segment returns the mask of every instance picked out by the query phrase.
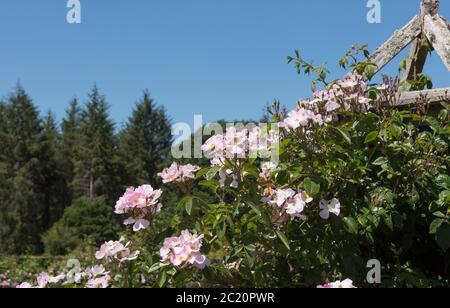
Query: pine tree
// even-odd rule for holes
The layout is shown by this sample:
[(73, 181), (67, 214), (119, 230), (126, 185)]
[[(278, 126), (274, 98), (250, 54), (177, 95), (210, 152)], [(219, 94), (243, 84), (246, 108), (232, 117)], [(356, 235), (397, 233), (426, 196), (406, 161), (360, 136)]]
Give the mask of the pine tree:
[(11, 168), (8, 162), (9, 138), (6, 128), (7, 128), (6, 121), (6, 104), (0, 100), (0, 251), (6, 251), (7, 247), (4, 236), (9, 233), (8, 218), (8, 206), (7, 199), (9, 195), (9, 185), (8, 180)]
[(39, 142), (39, 153), (41, 180), (36, 183), (43, 194), (44, 200), (44, 213), (42, 221), (42, 226), (44, 230), (48, 230), (53, 224), (62, 217), (65, 207), (70, 204), (70, 200), (68, 187), (64, 173), (64, 163), (66, 159), (61, 154), (60, 134), (52, 114), (49, 111), (43, 122), (43, 130)]
[(143, 98), (136, 105), (133, 112), (120, 136), (118, 156), (123, 168), (121, 182), (123, 186), (139, 185), (146, 183), (156, 186), (160, 181), (156, 175), (165, 165), (170, 154), (172, 139), (170, 123), (166, 114), (165, 109), (161, 106), (157, 106), (148, 91), (144, 91)]
[(58, 134), (54, 120), (52, 116), (47, 116), (46, 121), (41, 121), (37, 110), (23, 88), (18, 86), (16, 91), (9, 98), (7, 104), (3, 106), (1, 126), (2, 142), (0, 176), (4, 185), (1, 190), (2, 229), (0, 227), (1, 248), (7, 252), (16, 253), (38, 253), (42, 251), (41, 235), (57, 220), (61, 217), (63, 209), (66, 204), (64, 197), (66, 195), (65, 182), (59, 167), (57, 156), (57, 144)]
[(81, 115), (81, 137), (80, 146), (76, 151), (76, 157), (74, 165), (75, 174), (74, 177), (74, 185), (78, 191), (83, 192), (83, 196), (89, 197), (91, 200), (96, 197), (103, 196), (110, 202), (114, 202), (118, 194), (116, 182), (116, 167), (114, 163), (114, 154), (116, 142), (114, 132), (114, 125), (109, 116), (109, 106), (95, 85), (89, 96), (89, 100)]
[(2, 199), (5, 210), (5, 234), (2, 234), (3, 242), (9, 252), (35, 252), (39, 250), (40, 242), (39, 235), (43, 232), (41, 222), (43, 207), (35, 181), (38, 176), (37, 168), (40, 162), (37, 157), (39, 137), (42, 131), (37, 110), (23, 88), (19, 85), (16, 90), (9, 98), (5, 110), (5, 129), (6, 137), (3, 141), (5, 146), (6, 156), (4, 161), (8, 175), (7, 187), (9, 194)]
[(82, 192), (77, 191), (77, 184), (74, 180), (76, 161), (76, 155), (77, 151), (80, 147), (81, 137), (81, 110), (78, 103), (78, 101), (75, 97), (70, 103), (70, 107), (66, 111), (66, 115), (61, 124), (61, 148), (60, 153), (63, 158), (63, 168), (66, 181), (69, 185), (70, 189), (70, 193), (69, 197), (71, 200), (75, 197), (84, 195)]

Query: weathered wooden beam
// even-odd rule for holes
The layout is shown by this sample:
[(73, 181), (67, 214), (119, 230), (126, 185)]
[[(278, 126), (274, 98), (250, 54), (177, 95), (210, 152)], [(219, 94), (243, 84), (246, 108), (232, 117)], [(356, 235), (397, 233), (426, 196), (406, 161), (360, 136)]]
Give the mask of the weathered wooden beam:
[(401, 78), (401, 82), (409, 80), (416, 80), (418, 75), (418, 74), (422, 73), (426, 60), (428, 54), (430, 50), (430, 47), (426, 37), (422, 36), (413, 41), (410, 51), (406, 61), (405, 70)]
[(422, 101), (426, 101), (431, 104), (435, 104), (444, 101), (450, 101), (450, 88), (441, 88), (439, 89), (425, 90), (421, 91), (403, 92), (399, 93), (397, 98), (397, 102), (394, 107), (398, 107), (416, 104), (418, 102)]
[(433, 16), (439, 13), (440, 4), (440, 0), (422, 0), (421, 5), (421, 10), (422, 14), (428, 14)]
[(423, 29), (424, 33), (433, 47), (444, 63), (450, 72), (450, 30), (446, 21), (438, 15), (433, 16), (425, 15), (424, 18), (424, 25)]
[(371, 55), (370, 60), (376, 64), (377, 68), (376, 72), (378, 72), (394, 58), (407, 46), (415, 39), (420, 35), (422, 31), (421, 26), (421, 19), (419, 16), (415, 16), (408, 24), (401, 29), (397, 31), (382, 45)]

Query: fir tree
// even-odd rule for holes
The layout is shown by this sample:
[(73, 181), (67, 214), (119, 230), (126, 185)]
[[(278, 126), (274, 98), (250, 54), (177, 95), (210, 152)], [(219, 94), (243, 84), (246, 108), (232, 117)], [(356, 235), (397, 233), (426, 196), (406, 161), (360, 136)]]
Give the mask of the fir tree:
[(69, 197), (71, 200), (75, 197), (83, 196), (83, 193), (76, 190), (77, 184), (74, 180), (76, 161), (76, 154), (81, 145), (81, 110), (78, 103), (78, 101), (75, 97), (70, 103), (70, 107), (66, 111), (66, 115), (61, 124), (61, 145), (60, 154), (63, 159), (63, 166), (65, 178), (70, 188), (70, 195)]
[(117, 196), (116, 173), (116, 167), (114, 163), (115, 139), (113, 122), (109, 119), (109, 106), (95, 85), (89, 96), (89, 100), (81, 115), (81, 137), (80, 146), (76, 151), (76, 157), (74, 165), (74, 184), (79, 191), (83, 191), (83, 195), (92, 199), (104, 195), (109, 202), (114, 202)]
[(118, 155), (120, 160), (123, 164), (123, 176), (121, 181), (124, 186), (137, 185), (147, 183), (156, 186), (160, 181), (156, 175), (167, 163), (167, 159), (170, 154), (172, 139), (170, 122), (163, 107), (157, 105), (151, 97), (148, 91), (144, 91), (143, 98), (136, 105), (124, 129), (120, 134), (120, 138)]
[(9, 194), (2, 199), (5, 208), (5, 233), (2, 238), (7, 251), (14, 252), (35, 252), (40, 250), (40, 235), (43, 231), (41, 223), (42, 219), (43, 207), (37, 186), (35, 182), (39, 176), (38, 167), (39, 163), (38, 156), (38, 149), (39, 137), (42, 132), (38, 112), (30, 99), (22, 87), (18, 86), (15, 92), (9, 98), (4, 112), (6, 137), (3, 141), (6, 153), (3, 162), (6, 166), (8, 177), (6, 185)]

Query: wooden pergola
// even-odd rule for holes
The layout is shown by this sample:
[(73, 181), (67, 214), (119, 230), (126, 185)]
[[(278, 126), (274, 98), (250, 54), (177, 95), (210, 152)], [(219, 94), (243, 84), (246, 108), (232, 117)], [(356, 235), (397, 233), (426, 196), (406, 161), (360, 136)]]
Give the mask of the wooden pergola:
[[(403, 50), (409, 45), (412, 45), (406, 62), (406, 69), (401, 79), (402, 81), (409, 80), (415, 80), (423, 70), (427, 56), (430, 51), (435, 51), (450, 72), (450, 25), (445, 18), (439, 15), (440, 4), (440, 0), (421, 0), (421, 5), (420, 14), (416, 16), (405, 26), (401, 29), (397, 31), (382, 45), (371, 55), (370, 60), (376, 64), (378, 72), (390, 62)], [(426, 98), (430, 104), (435, 104), (450, 99), (450, 88), (445, 88), (419, 91), (405, 92), (398, 93), (398, 98), (396, 106), (406, 106), (416, 103), (418, 100)]]

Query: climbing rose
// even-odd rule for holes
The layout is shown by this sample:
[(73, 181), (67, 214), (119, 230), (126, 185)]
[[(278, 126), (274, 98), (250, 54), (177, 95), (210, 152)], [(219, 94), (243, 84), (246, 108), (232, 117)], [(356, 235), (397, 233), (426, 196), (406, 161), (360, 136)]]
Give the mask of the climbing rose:
[(105, 269), (103, 265), (95, 265), (95, 266), (88, 268), (85, 271), (85, 275), (86, 275), (90, 278), (96, 278), (99, 276), (106, 275), (108, 274)]
[(303, 108), (299, 108), (298, 110), (291, 111), (286, 119), (279, 125), (282, 127), (286, 127), (290, 129), (295, 130), (301, 127), (307, 127), (310, 123), (322, 124), (322, 118), (320, 114), (316, 114), (311, 110)]
[(316, 287), (319, 288), (330, 289), (339, 288), (344, 288), (348, 289), (353, 288), (357, 288), (353, 285), (353, 281), (349, 279), (347, 279), (343, 281), (337, 281), (323, 285), (320, 285)]
[(340, 203), (338, 199), (335, 198), (330, 201), (322, 200), (319, 205), (321, 210), (322, 210), (320, 213), (320, 217), (325, 220), (329, 220), (330, 213), (334, 214), (337, 216), (341, 215), (340, 214), (340, 207), (341, 207)]
[(215, 135), (207, 140), (201, 148), (203, 150), (207, 157), (211, 159), (213, 165), (217, 165), (217, 161), (223, 161), (227, 159), (236, 160), (245, 159), (249, 157), (256, 158), (258, 154), (264, 155), (264, 157), (269, 157), (274, 144), (278, 143), (279, 135), (273, 130), (268, 131), (258, 126), (257, 126), (250, 130), (248, 129), (237, 130), (236, 127), (228, 127), (224, 135)]
[(16, 288), (21, 289), (29, 289), (34, 287), (29, 283), (25, 282), (22, 283), (16, 286)]
[(88, 280), (86, 283), (86, 288), (106, 288), (109, 286), (109, 282), (111, 278), (109, 274), (105, 269), (103, 265), (94, 265), (96, 266), (86, 269), (85, 274), (87, 277), (88, 275)]
[(192, 235), (188, 230), (184, 230), (179, 237), (174, 237), (166, 238), (160, 252), (162, 263), (171, 264), (177, 267), (184, 268), (191, 265), (199, 269), (203, 269), (211, 263), (200, 251), (204, 235)]
[(231, 179), (230, 187), (236, 189), (238, 188), (239, 184), (237, 175), (233, 173), (234, 172), (230, 169), (223, 169), (219, 171), (219, 184), (223, 187), (228, 179)]
[(42, 272), (37, 278), (37, 287), (40, 288), (44, 288), (49, 284), (56, 284), (65, 279), (65, 275), (52, 276), (45, 272)]
[(302, 213), (304, 209), (307, 204), (314, 200), (304, 191), (296, 192), (292, 189), (288, 189), (279, 189), (274, 192), (272, 196), (264, 198), (262, 201), (267, 203), (277, 209), (277, 213), (275, 218), (275, 222), (276, 221), (287, 214), (292, 218), (299, 218), (305, 221), (306, 217)]
[(97, 260), (106, 259), (108, 263), (115, 262), (120, 264), (124, 262), (129, 261), (136, 260), (141, 252), (137, 251), (131, 253), (129, 248), (130, 242), (124, 243), (125, 239), (123, 237), (118, 241), (111, 241), (104, 243), (96, 253), (95, 256)]
[(148, 228), (153, 218), (153, 216), (161, 210), (162, 206), (159, 202), (162, 192), (161, 190), (155, 190), (149, 185), (144, 185), (135, 189), (132, 187), (127, 189), (125, 193), (117, 202), (115, 208), (115, 214), (129, 214), (132, 216), (124, 221), (124, 225), (133, 225), (133, 230), (136, 232)]
[(271, 173), (278, 167), (278, 164), (268, 161), (270, 162), (265, 162), (261, 164), (261, 170), (260, 177), (265, 179), (270, 177)]
[(109, 275), (105, 275), (98, 278), (93, 278), (88, 280), (86, 284), (86, 288), (91, 289), (104, 289), (108, 288), (111, 277)]
[(171, 182), (182, 183), (194, 179), (195, 179), (195, 173), (201, 168), (192, 164), (184, 165), (178, 165), (175, 161), (170, 167), (165, 169), (160, 173), (157, 174), (163, 179), (163, 183), (173, 183)]

